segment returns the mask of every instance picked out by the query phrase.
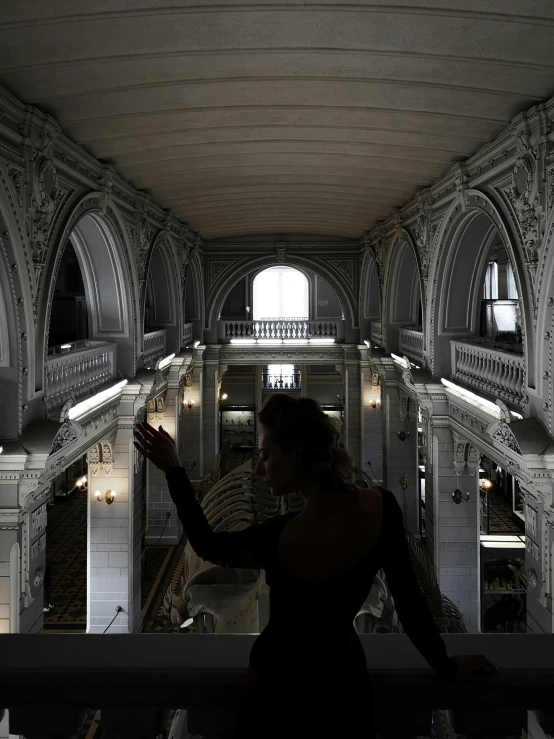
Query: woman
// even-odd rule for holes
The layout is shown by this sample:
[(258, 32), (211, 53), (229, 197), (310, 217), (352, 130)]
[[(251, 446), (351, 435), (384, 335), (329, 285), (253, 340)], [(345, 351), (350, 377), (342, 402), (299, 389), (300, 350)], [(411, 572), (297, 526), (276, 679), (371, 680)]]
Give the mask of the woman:
[(145, 423), (136, 427), (136, 447), (166, 474), (170, 492), (192, 548), (201, 558), (221, 566), (265, 569), (270, 592), (270, 620), (252, 647), (234, 739), (298, 737), (375, 737), (372, 721), (371, 687), (364, 652), (353, 624), (359, 607), (369, 592), (376, 572), (383, 566), (402, 626), (418, 650), (444, 680), (476, 680), (497, 670), (483, 655), (448, 655), (412, 569), (400, 507), (390, 490), (356, 488), (350, 457), (340, 442), (339, 432), (315, 400), (274, 394), (258, 414), (261, 430), (256, 473), (262, 475), (276, 497), (300, 490), (306, 503), (301, 513), (281, 515), (238, 532), (212, 532), (178, 458), (174, 442), (161, 426), (158, 431)]

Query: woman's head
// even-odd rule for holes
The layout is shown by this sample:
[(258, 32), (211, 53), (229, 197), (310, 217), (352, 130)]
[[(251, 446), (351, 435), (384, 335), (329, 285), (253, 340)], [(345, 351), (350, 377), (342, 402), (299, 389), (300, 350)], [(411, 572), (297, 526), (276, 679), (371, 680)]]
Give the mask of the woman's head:
[(340, 439), (340, 433), (334, 422), (325, 415), (317, 401), (310, 398), (298, 398), (278, 393), (269, 398), (258, 415), (261, 427), (260, 440), (260, 456), (256, 470), (269, 484), (274, 495), (282, 495), (316, 485), (321, 492), (337, 496), (354, 489), (352, 461)]

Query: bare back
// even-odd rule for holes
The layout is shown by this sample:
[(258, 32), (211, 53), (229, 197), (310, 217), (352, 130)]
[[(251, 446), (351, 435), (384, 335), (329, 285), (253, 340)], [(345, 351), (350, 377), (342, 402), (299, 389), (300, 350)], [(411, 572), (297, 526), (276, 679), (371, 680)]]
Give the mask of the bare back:
[(321, 520), (315, 521), (301, 515), (287, 521), (278, 540), (276, 555), (280, 565), (296, 577), (313, 584), (321, 584), (341, 572), (349, 570), (373, 551), (379, 538), (383, 520), (383, 496), (378, 489), (358, 489), (351, 503), (335, 514)]

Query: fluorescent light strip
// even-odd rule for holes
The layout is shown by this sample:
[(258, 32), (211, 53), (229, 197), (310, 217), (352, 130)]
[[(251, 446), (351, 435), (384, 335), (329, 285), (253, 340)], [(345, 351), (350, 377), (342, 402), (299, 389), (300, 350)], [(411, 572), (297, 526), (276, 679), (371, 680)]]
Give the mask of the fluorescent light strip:
[(407, 368), (410, 366), (409, 363), (404, 358), (397, 355), (393, 353), (391, 353), (391, 357), (392, 357), (394, 361), (400, 364), (405, 368)]
[(170, 364), (172, 359), (175, 357), (175, 353), (172, 353), (172, 354), (159, 361), (158, 365), (158, 369), (160, 370), (164, 368)]
[(262, 345), (273, 345), (290, 344), (303, 345), (307, 344), (319, 346), (335, 344), (337, 340), (330, 338), (320, 338), (318, 339), (231, 339), (229, 343), (240, 345), (251, 345), (255, 344)]
[(507, 549), (525, 549), (525, 542), (512, 542), (514, 543), (506, 542), (481, 542), (481, 544), (484, 548)]
[(496, 404), (477, 395), (455, 384), (448, 380), (441, 378), (441, 382), (454, 394), (475, 406), (485, 410), (498, 418), (501, 418), (501, 410)]
[(99, 406), (111, 398), (115, 397), (128, 382), (126, 379), (121, 381), (109, 388), (100, 392), (76, 405), (68, 411), (68, 419), (73, 420), (81, 417), (94, 408)]

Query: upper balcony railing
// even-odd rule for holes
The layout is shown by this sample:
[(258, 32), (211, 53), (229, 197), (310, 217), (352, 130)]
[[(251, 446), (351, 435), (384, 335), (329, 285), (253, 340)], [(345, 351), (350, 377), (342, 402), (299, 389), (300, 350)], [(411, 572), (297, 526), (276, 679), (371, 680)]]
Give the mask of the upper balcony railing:
[(423, 345), (423, 333), (420, 327), (416, 327), (412, 328), (401, 328), (399, 331), (399, 347), (401, 356), (405, 355), (417, 362), (422, 364), (424, 360)]
[(338, 320), (323, 321), (278, 319), (279, 320), (233, 321), (218, 321), (218, 340), (223, 341), (229, 341), (235, 339), (260, 339), (268, 341), (322, 339), (332, 339), (343, 342), (345, 334), (345, 322)]
[(193, 339), (193, 323), (185, 323), (183, 327), (182, 342), (182, 346), (186, 346), (191, 343), (192, 343)]
[[(176, 639), (174, 634), (83, 635), (15, 635), (0, 636), (0, 715), (3, 708), (9, 709), (10, 733), (27, 737), (69, 737), (78, 733), (88, 709), (100, 709), (103, 735), (129, 739), (153, 739), (165, 730), (169, 708), (186, 709), (186, 727), (172, 726), (171, 735), (179, 738), (192, 735), (223, 738), (232, 735), (249, 656), (256, 634), (189, 634)], [(368, 697), (366, 710), (375, 712), (376, 730), (384, 739), (431, 736), (431, 723), (438, 739), (459, 735), (467, 739), (502, 739), (522, 736), (522, 729), (535, 739), (546, 739), (554, 730), (554, 635), (530, 634), (442, 634), (449, 654), (483, 654), (499, 669), (495, 675), (460, 684), (441, 681), (404, 634), (360, 634), (360, 640), (365, 653), (373, 691)], [(437, 710), (448, 713), (454, 732), (437, 720)], [(314, 700), (313, 711), (326, 710)], [(322, 649), (326, 635), (321, 631)], [(339, 708), (348, 712), (348, 704)]]
[(49, 348), (46, 363), (45, 401), (48, 409), (60, 407), (71, 398), (77, 398), (103, 385), (116, 377), (117, 371), (117, 343), (83, 340)]
[(371, 329), (370, 333), (371, 337), (371, 341), (375, 344), (382, 347), (384, 343), (383, 338), (381, 322), (379, 321), (371, 321), (370, 325)]
[(159, 330), (144, 334), (144, 346), (143, 357), (144, 367), (149, 368), (153, 367), (158, 359), (163, 358), (166, 353), (165, 347), (166, 345), (166, 334), (165, 330)]
[(524, 375), (524, 359), (522, 354), (495, 349), (485, 344), (477, 344), (472, 341), (451, 341), (452, 361), (452, 378), (497, 397), (519, 407), (524, 405), (523, 389)]
[(265, 370), (262, 373), (262, 390), (265, 391), (273, 391), (271, 390), (282, 391), (301, 390), (301, 373), (299, 369), (295, 369), (294, 371), (288, 374), (281, 374), (277, 375)]

